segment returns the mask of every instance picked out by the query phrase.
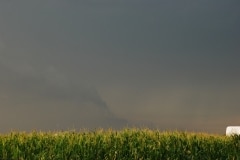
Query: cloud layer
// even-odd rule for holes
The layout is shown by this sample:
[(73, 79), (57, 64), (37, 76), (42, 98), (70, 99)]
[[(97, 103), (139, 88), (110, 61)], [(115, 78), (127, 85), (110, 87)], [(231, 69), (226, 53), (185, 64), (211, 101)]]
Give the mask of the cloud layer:
[(128, 124), (155, 128), (205, 131), (223, 133), (227, 125), (238, 125), (239, 100), (240, 82), (239, 70), (240, 66), (239, 43), (240, 39), (239, 0), (227, 1), (223, 0), (213, 1), (202, 0), (197, 2), (188, 0), (184, 1), (131, 0), (115, 1), (106, 0), (102, 1), (84, 1), (44, 0), (37, 2), (29, 0), (15, 1), (0, 1), (0, 8), (0, 107), (1, 120), (0, 125), (3, 130), (16, 129), (45, 129), (88, 128), (113, 126), (117, 128)]
[(44, 68), (35, 68), (25, 63), (12, 65), (10, 61), (6, 58), (1, 57), (8, 65), (1, 64), (1, 90), (0, 94), (1, 104), (1, 125), (3, 130), (31, 130), (35, 129), (40, 130), (81, 129), (85, 128), (92, 129), (100, 127), (107, 128), (105, 127), (120, 128), (127, 124), (126, 120), (116, 117), (114, 113), (112, 113), (105, 101), (100, 96), (95, 88), (85, 86), (70, 80), (63, 74), (57, 71), (53, 66)]

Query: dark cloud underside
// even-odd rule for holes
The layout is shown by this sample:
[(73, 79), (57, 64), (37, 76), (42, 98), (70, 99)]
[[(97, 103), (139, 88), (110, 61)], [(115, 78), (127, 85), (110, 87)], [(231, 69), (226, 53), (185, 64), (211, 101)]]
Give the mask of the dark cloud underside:
[(239, 97), (240, 84), (239, 69), (240, 50), (239, 46), (240, 38), (240, 4), (238, 0), (227, 1), (223, 0), (213, 1), (164, 1), (151, 0), (111, 1), (107, 0), (99, 1), (66, 1), (62, 0), (42, 1), (37, 2), (28, 0), (21, 1), (0, 1), (0, 102), (1, 128), (6, 131), (13, 129), (25, 130), (34, 129), (85, 128), (104, 127), (114, 127), (118, 128), (128, 124), (143, 125), (155, 128), (168, 129), (182, 129), (223, 133), (227, 125), (238, 125)]

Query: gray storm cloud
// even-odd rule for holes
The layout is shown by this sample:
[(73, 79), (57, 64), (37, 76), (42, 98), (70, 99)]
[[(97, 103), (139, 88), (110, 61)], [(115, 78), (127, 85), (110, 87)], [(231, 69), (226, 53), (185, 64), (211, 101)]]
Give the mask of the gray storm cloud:
[(5, 47), (5, 42), (4, 44), (3, 40), (0, 39), (0, 50), (2, 51)]
[(78, 128), (84, 127), (88, 128), (111, 125), (116, 127), (126, 124), (125, 119), (136, 125), (144, 125), (164, 129), (183, 129), (217, 132), (224, 132), (226, 125), (238, 125), (239, 99), (240, 83), (239, 68), (240, 50), (239, 45), (240, 39), (239, 0), (228, 1), (224, 0), (209, 1), (205, 0), (198, 1), (138, 0), (125, 0), (117, 1), (105, 0), (101, 1), (93, 0), (86, 1), (46, 0), (38, 1), (23, 0), (19, 1), (0, 1), (0, 80), (1, 128), (31, 129), (38, 128), (49, 129), (73, 127)]
[(77, 129), (87, 128), (90, 129), (101, 127), (121, 128), (127, 125), (127, 121), (116, 116), (109, 110), (108, 106), (93, 87), (85, 87), (81, 84), (72, 81), (52, 66), (41, 69), (39, 67), (38, 69), (25, 63), (21, 64), (14, 64), (8, 59), (1, 56), (1, 60), (5, 60), (6, 64), (0, 63), (1, 78), (0, 85), (1, 89), (0, 94), (1, 102), (1, 128), (4, 130), (30, 130), (34, 129), (41, 130)]

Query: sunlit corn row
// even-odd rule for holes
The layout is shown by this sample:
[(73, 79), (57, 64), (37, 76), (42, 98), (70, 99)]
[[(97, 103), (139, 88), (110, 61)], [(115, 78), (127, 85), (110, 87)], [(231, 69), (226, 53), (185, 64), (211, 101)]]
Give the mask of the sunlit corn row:
[(67, 160), (129, 160), (142, 160), (140, 159), (149, 160), (179, 160), (198, 159), (205, 160), (203, 159), (214, 160), (212, 159), (235, 160), (240, 159), (240, 136), (235, 136), (229, 137), (217, 135), (200, 134), (184, 132), (163, 132), (144, 129), (126, 129), (121, 131), (107, 130), (102, 130), (79, 132), (70, 131), (66, 132), (51, 132), (47, 133), (43, 132), (19, 133), (0, 134), (0, 159), (8, 160), (12, 159), (21, 160), (25, 160), (44, 159), (49, 160), (54, 159), (58, 160), (62, 159)]

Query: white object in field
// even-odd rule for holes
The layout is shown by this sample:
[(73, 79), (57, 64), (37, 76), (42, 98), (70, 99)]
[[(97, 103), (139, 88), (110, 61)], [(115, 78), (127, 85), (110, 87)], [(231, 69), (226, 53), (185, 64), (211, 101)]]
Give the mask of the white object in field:
[(226, 129), (226, 134), (227, 136), (236, 135), (234, 134), (239, 135), (240, 135), (240, 126), (228, 126)]

